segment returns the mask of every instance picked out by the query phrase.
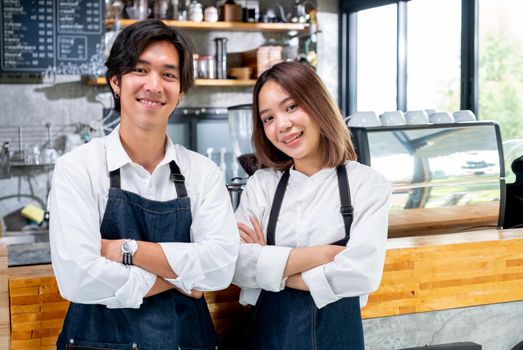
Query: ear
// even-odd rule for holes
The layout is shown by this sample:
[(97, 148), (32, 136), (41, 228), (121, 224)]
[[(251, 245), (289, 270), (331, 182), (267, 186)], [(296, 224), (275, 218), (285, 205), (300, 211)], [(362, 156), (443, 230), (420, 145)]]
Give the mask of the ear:
[(119, 93), (120, 93), (120, 82), (117, 76), (115, 75), (111, 77), (109, 81), (113, 91)]

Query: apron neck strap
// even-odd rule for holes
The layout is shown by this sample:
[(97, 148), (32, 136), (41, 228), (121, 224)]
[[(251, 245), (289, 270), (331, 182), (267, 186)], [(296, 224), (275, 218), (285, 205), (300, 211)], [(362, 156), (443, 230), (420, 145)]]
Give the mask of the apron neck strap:
[[(178, 166), (173, 159), (169, 164), (170, 169), (171, 173), (170, 175), (170, 179), (174, 184), (178, 197), (179, 198), (183, 198), (188, 196), (187, 190), (185, 184), (185, 178), (182, 174)], [(121, 187), (121, 183), (120, 168), (110, 171), (110, 187), (120, 189)]]
[[(350, 238), (350, 232), (353, 219), (353, 208), (351, 204), (350, 190), (346, 168), (344, 164), (337, 166), (337, 175), (340, 200), (340, 211), (343, 218), (345, 230), (345, 237), (330, 244), (337, 245), (346, 245)], [(288, 182), (289, 181), (290, 171), (286, 170), (283, 174), (277, 186), (270, 213), (267, 231), (267, 245), (275, 245), (275, 234), (276, 226)]]
[(339, 192), (340, 202), (340, 211), (344, 222), (345, 232), (345, 237), (330, 244), (337, 245), (346, 245), (350, 238), (350, 232), (353, 219), (353, 207), (351, 203), (350, 190), (347, 172), (345, 165), (339, 165), (337, 168), (337, 175)]
[(275, 245), (275, 231), (278, 218), (288, 182), (289, 181), (290, 171), (287, 169), (283, 174), (277, 186), (269, 218), (267, 233), (267, 245)]
[(174, 184), (177, 192), (178, 198), (183, 198), (188, 196), (187, 190), (185, 184), (185, 177), (182, 175), (180, 170), (178, 166), (174, 160), (173, 160), (169, 163), (170, 171), (171, 169), (170, 179)]
[(121, 181), (120, 172), (120, 168), (119, 168), (110, 172), (110, 187), (120, 189), (121, 187)]

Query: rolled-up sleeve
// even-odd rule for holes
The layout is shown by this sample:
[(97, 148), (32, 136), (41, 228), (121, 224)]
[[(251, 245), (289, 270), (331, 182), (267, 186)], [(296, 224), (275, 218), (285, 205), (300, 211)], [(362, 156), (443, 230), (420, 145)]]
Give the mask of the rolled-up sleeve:
[(221, 172), (216, 166), (211, 166), (208, 170), (204, 181), (205, 185), (201, 193), (202, 198), (199, 202), (198, 207), (193, 210), (193, 221), (191, 225), (191, 243), (160, 243), (171, 268), (179, 276), (175, 279), (167, 279), (170, 283), (187, 292), (193, 289), (203, 291), (221, 290), (227, 287), (231, 282), (238, 253), (239, 235), (227, 190)]
[(53, 268), (62, 297), (73, 302), (85, 304), (100, 304), (105, 305), (109, 308), (139, 308), (143, 301), (144, 297), (154, 284), (157, 276), (136, 266), (128, 267), (122, 264), (110, 261), (100, 255), (101, 242), (100, 225), (101, 220), (96, 200), (93, 193), (87, 171), (83, 171), (81, 166), (66, 159), (58, 159), (55, 166), (50, 197), (50, 243)]
[(302, 273), (302, 278), (308, 287), (317, 307), (321, 308), (344, 297), (357, 296), (363, 296), (377, 289), (381, 280), (385, 255), (388, 221), (388, 215), (390, 192), (390, 184), (382, 184), (357, 195), (354, 200), (355, 206), (354, 219), (351, 229), (351, 236), (346, 249), (337, 255), (333, 262), (315, 268)]
[[(285, 279), (283, 275), (291, 249), (290, 247), (276, 246), (262, 246), (259, 244), (245, 243), (240, 245), (240, 251), (236, 267), (233, 283), (244, 289), (262, 289), (270, 291), (279, 291), (285, 288)], [(263, 213), (266, 207), (264, 198), (262, 196), (263, 191), (256, 189), (259, 185), (257, 181), (257, 175), (250, 178), (242, 194), (240, 206), (236, 211), (236, 220), (252, 228), (250, 217), (254, 217), (262, 224)], [(263, 230), (265, 235), (267, 230)]]

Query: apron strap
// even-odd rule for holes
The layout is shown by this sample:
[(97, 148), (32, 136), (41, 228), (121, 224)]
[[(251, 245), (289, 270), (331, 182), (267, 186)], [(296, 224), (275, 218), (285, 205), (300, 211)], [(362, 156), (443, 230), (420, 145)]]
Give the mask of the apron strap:
[[(350, 238), (350, 232), (353, 219), (353, 207), (351, 203), (350, 191), (347, 173), (345, 165), (344, 164), (337, 166), (337, 175), (340, 200), (340, 211), (343, 218), (345, 230), (345, 237), (332, 243), (334, 245), (346, 245)], [(277, 186), (270, 213), (267, 231), (267, 245), (275, 245), (275, 234), (276, 226), (280, 211), (283, 199), (289, 179), (290, 172), (287, 169), (283, 174)]]
[[(182, 174), (177, 164), (172, 160), (169, 164), (171, 173), (170, 176), (170, 180), (174, 183), (178, 197), (179, 198), (183, 198), (188, 196), (187, 190), (185, 184), (185, 178)], [(120, 168), (110, 171), (110, 187), (120, 189), (121, 185)]]
[(120, 189), (121, 187), (120, 168), (119, 168), (110, 172), (110, 187)]
[(173, 183), (174, 183), (178, 197), (179, 198), (189, 197), (188, 196), (187, 190), (185, 184), (185, 177), (182, 175), (180, 170), (178, 166), (174, 160), (172, 160), (169, 164), (171, 172), (170, 179)]
[(348, 178), (346, 169), (345, 165), (339, 165), (337, 168), (337, 174), (339, 191), (340, 203), (341, 203), (340, 210), (341, 214), (343, 218), (345, 230), (345, 237), (342, 239), (332, 243), (334, 245), (341, 245), (345, 246), (350, 239), (350, 235), (351, 227), (353, 219), (353, 207), (351, 204), (350, 190)]
[(275, 245), (275, 230), (281, 207), (284, 195), (285, 195), (287, 185), (289, 180), (290, 172), (291, 171), (287, 170), (283, 174), (277, 186), (270, 213), (268, 226), (267, 233), (267, 245)]

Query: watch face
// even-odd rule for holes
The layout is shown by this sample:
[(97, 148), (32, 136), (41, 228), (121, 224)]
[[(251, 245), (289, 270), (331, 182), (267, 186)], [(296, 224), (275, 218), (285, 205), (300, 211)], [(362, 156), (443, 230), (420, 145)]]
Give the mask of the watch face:
[(137, 249), (137, 245), (136, 241), (132, 240), (125, 240), (122, 245), (121, 248), (122, 252), (125, 253), (133, 254), (135, 253)]

